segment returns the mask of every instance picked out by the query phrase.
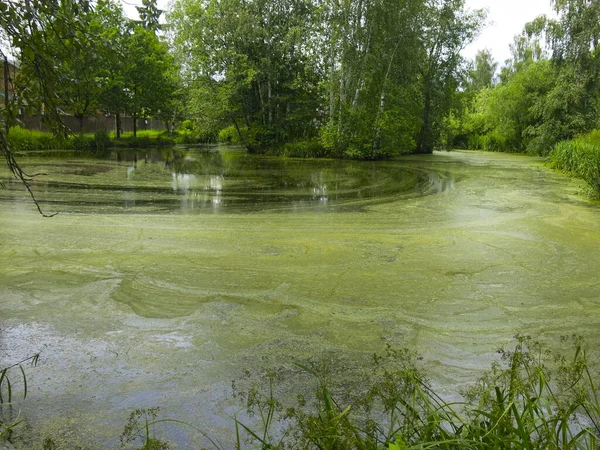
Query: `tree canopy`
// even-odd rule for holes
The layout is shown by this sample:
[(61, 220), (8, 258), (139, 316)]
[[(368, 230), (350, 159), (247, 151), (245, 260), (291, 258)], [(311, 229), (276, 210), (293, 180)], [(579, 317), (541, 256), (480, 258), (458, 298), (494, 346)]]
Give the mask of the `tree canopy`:
[(462, 134), (455, 144), (466, 143), (469, 147), (495, 150), (525, 152), (538, 155), (547, 155), (557, 143), (591, 131), (600, 125), (600, 46), (600, 4), (594, 1), (582, 0), (553, 0), (552, 4), (557, 14), (556, 20), (541, 16), (526, 25), (522, 34), (516, 37), (511, 47), (512, 57), (501, 69), (498, 84), (491, 86), (481, 86), (472, 73), (470, 88), (474, 91), (462, 120)]
[(253, 151), (271, 151), (291, 142), (310, 140), (323, 147), (328, 155), (371, 159), (416, 151), (427, 153), (434, 149), (439, 140), (442, 121), (455, 95), (461, 63), (460, 50), (475, 37), (482, 23), (483, 13), (466, 10), (463, 0), (254, 0), (176, 0), (169, 18), (174, 43), (185, 70), (185, 80), (190, 89), (191, 112), (202, 126), (220, 127), (228, 123), (233, 125), (241, 142)]
[(1, 51), (6, 59), (9, 49), (21, 69), (15, 82), (17, 94), (6, 101), (2, 112), (6, 132), (22, 107), (34, 112), (43, 109), (45, 119), (61, 133), (61, 115), (68, 112), (79, 118), (100, 113), (114, 115), (119, 135), (122, 114), (138, 118), (156, 117), (169, 124), (184, 111), (200, 132), (213, 137), (230, 125), (237, 141), (253, 152), (276, 152), (299, 146), (317, 147), (320, 155), (366, 159), (383, 158), (405, 153), (431, 153), (434, 149), (459, 146), (546, 154), (555, 143), (598, 127), (600, 107), (599, 3), (586, 0), (552, 0), (558, 19), (540, 17), (527, 25), (511, 46), (512, 58), (499, 67), (488, 50), (481, 50), (472, 62), (464, 61), (460, 51), (476, 37), (484, 22), (484, 13), (467, 9), (463, 0), (175, 0), (165, 22), (155, 0), (145, 0), (137, 7), (140, 20), (129, 20), (116, 0), (32, 0), (28, 1), (0, 0), (0, 31), (5, 44)]

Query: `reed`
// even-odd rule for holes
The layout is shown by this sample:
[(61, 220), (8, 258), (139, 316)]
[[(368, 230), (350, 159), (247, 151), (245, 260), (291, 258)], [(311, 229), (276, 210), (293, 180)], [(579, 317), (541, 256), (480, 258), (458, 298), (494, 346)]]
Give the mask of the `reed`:
[(600, 132), (596, 131), (575, 140), (559, 142), (550, 154), (550, 160), (553, 167), (583, 179), (589, 186), (592, 192), (593, 197), (600, 198)]
[[(314, 388), (311, 395), (301, 395), (293, 402), (278, 393), (277, 385), (280, 379), (275, 372), (269, 372), (256, 384), (234, 389), (234, 399), (244, 399), (247, 414), (233, 414), (230, 441), (235, 444), (226, 447), (190, 422), (158, 417), (158, 409), (136, 410), (130, 415), (121, 438), (123, 448), (164, 450), (172, 447), (170, 443), (157, 438), (156, 427), (167, 424), (190, 428), (201, 434), (209, 449), (222, 450), (226, 448), (272, 450), (297, 449), (313, 450), (402, 450), (425, 449), (457, 450), (461, 449), (494, 450), (498, 449), (557, 450), (598, 450), (600, 435), (600, 397), (596, 383), (597, 373), (590, 367), (583, 341), (575, 336), (561, 339), (559, 346), (571, 349), (564, 352), (546, 347), (527, 336), (518, 336), (510, 348), (501, 349), (490, 370), (475, 383), (460, 393), (461, 401), (451, 401), (439, 394), (425, 376), (420, 357), (410, 350), (387, 348), (385, 352), (373, 357), (371, 375), (349, 391), (333, 388), (332, 378), (337, 374), (320, 366), (297, 365), (294, 374), (314, 380)], [(9, 371), (16, 371), (26, 380), (22, 365), (30, 360), (37, 361), (37, 355), (0, 371), (3, 401), (6, 406), (14, 395), (8, 379)], [(57, 448), (52, 436), (44, 440), (44, 448)], [(3, 437), (18, 424), (2, 422), (4, 428)]]
[[(35, 354), (20, 361), (0, 369), (0, 442), (5, 441), (10, 441), (14, 430), (23, 420), (19, 412), (15, 414), (14, 405), (16, 398), (15, 384), (20, 383), (20, 397), (25, 400), (28, 393), (28, 386), (26, 373), (24, 367), (28, 364), (33, 366), (37, 365), (40, 354)], [(17, 378), (15, 381), (15, 373)]]
[[(314, 376), (317, 384), (314, 402), (300, 401), (297, 406), (280, 413), (270, 385), (266, 395), (253, 394), (249, 411), (268, 410), (269, 418), (259, 429), (242, 426), (250, 439), (250, 448), (273, 449), (297, 448), (330, 450), (347, 449), (367, 450), (448, 449), (522, 449), (540, 450), (579, 449), (593, 450), (598, 448), (600, 406), (595, 378), (589, 366), (581, 339), (569, 338), (574, 347), (569, 357), (550, 351), (528, 337), (518, 337), (514, 348), (500, 351), (500, 360), (473, 386), (464, 392), (462, 402), (449, 402), (437, 394), (418, 367), (418, 358), (408, 350), (388, 350), (386, 355), (374, 359), (375, 372), (369, 382), (372, 386), (365, 395), (355, 396), (352, 401), (342, 402), (343, 395), (334, 396), (322, 374), (310, 367), (302, 368)], [(271, 433), (272, 423), (284, 419), (289, 427), (277, 437)]]

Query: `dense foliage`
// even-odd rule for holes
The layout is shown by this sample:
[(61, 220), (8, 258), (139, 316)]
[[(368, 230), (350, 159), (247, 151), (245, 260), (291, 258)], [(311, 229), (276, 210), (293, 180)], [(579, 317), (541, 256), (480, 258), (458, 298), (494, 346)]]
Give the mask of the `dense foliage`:
[[(516, 37), (511, 49), (512, 57), (501, 70), (499, 82), (491, 86), (484, 86), (476, 82), (472, 75), (464, 87), (465, 92), (463, 108), (459, 110), (460, 122), (453, 145), (477, 149), (522, 152), (537, 155), (548, 155), (557, 143), (589, 132), (600, 125), (599, 105), (600, 95), (600, 4), (594, 1), (582, 0), (552, 0), (557, 16), (554, 20), (543, 16), (526, 25), (523, 35)], [(478, 60), (478, 65), (485, 62)]]
[(555, 147), (550, 155), (551, 162), (555, 168), (565, 171), (586, 181), (591, 190), (592, 197), (600, 198), (600, 132), (595, 131), (586, 135), (573, 140), (559, 142)]
[(119, 3), (113, 0), (99, 0), (93, 3), (85, 0), (63, 0), (15, 2), (2, 0), (0, 8), (3, 13), (0, 22), (0, 33), (7, 45), (0, 51), (3, 59), (8, 60), (9, 55), (16, 59), (17, 70), (9, 75), (12, 92), (6, 99), (3, 110), (5, 129), (17, 124), (16, 117), (20, 109), (29, 114), (43, 114), (48, 125), (63, 133), (60, 115), (70, 113), (80, 118), (82, 129), (84, 117), (101, 113), (117, 115), (117, 126), (119, 115), (125, 113), (134, 117), (155, 117), (171, 122), (177, 113), (176, 94), (179, 87), (179, 71), (165, 41), (157, 33), (160, 13), (154, 0), (145, 0), (143, 6), (139, 7), (141, 20), (136, 22), (125, 17)]
[(218, 131), (225, 124), (233, 125), (238, 140), (252, 151), (280, 151), (287, 147), (326, 155), (371, 159), (412, 152), (429, 153), (439, 144), (443, 123), (452, 103), (458, 84), (462, 48), (473, 39), (482, 23), (482, 13), (466, 11), (463, 0), (282, 0), (260, 0), (249, 2), (242, 0), (177, 0), (169, 17), (174, 44), (185, 68), (186, 82), (190, 89), (190, 110), (199, 126)]

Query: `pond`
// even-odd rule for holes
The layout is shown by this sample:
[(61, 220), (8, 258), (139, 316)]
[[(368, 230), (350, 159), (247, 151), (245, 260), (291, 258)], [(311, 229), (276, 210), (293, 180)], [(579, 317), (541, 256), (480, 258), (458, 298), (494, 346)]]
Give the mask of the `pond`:
[[(231, 381), (240, 378), (247, 368), (259, 379), (269, 367), (290, 370), (292, 364), (327, 360), (340, 382), (350, 385), (361, 378), (371, 355), (389, 345), (417, 350), (433, 383), (448, 391), (476, 379), (494, 358), (496, 350), (522, 332), (552, 343), (562, 335), (581, 334), (591, 347), (597, 346), (600, 305), (600, 207), (586, 198), (580, 182), (550, 170), (541, 159), (513, 155), (470, 152), (439, 153), (381, 162), (283, 159), (250, 155), (236, 148), (208, 148), (112, 153), (92, 158), (71, 153), (31, 154), (20, 159), (30, 173), (39, 173), (32, 186), (45, 211), (60, 214), (50, 219), (38, 215), (22, 186), (0, 171), (6, 189), (0, 189), (0, 361), (1, 365), (41, 351), (40, 365), (28, 370), (30, 391), (22, 412), (39, 434), (60, 432), (67, 440), (115, 445), (131, 409), (160, 406), (165, 416), (187, 420), (227, 443), (233, 437), (231, 416), (243, 406), (232, 398)], [(194, 433), (168, 428), (168, 438), (194, 449)], [(289, 393), (305, 387), (284, 384), (281, 391)]]

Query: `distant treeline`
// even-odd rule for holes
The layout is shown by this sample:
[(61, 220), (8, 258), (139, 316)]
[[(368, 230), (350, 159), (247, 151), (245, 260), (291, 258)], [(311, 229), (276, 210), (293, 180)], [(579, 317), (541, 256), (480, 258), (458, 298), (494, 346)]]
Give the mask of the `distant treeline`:
[(407, 153), (429, 153), (436, 149), (467, 148), (549, 155), (557, 143), (584, 135), (599, 127), (600, 71), (600, 2), (581, 0), (551, 0), (557, 19), (540, 17), (528, 24), (511, 46), (512, 56), (499, 70), (488, 50), (482, 50), (472, 62), (462, 59), (461, 50), (474, 39), (484, 25), (485, 13), (466, 9), (464, 0), (174, 0), (164, 22), (155, 0), (143, 0), (137, 22), (125, 17), (117, 0), (31, 0), (27, 2), (0, 2), (5, 11), (0, 26), (16, 55), (18, 69), (8, 81), (13, 92), (2, 116), (8, 126), (15, 125), (15, 112), (26, 108), (38, 113), (43, 108), (48, 123), (58, 124), (63, 113), (76, 115), (82, 132), (86, 118), (102, 111), (116, 116), (117, 138), (122, 128), (120, 116), (160, 120), (169, 124), (189, 119), (190, 130), (207, 140), (236, 142), (255, 152), (304, 156), (325, 156), (364, 159), (384, 158)]
[(460, 100), (448, 120), (451, 125), (452, 145), (465, 148), (528, 153), (534, 155), (548, 155), (557, 143), (589, 133), (600, 125), (600, 3), (581, 0), (552, 1), (558, 18), (553, 20), (543, 16), (526, 25), (522, 34), (516, 37), (511, 48), (512, 56), (501, 68), (498, 79), (494, 76), (497, 66), (488, 51), (481, 51), (477, 56), (464, 88), (458, 95)]

